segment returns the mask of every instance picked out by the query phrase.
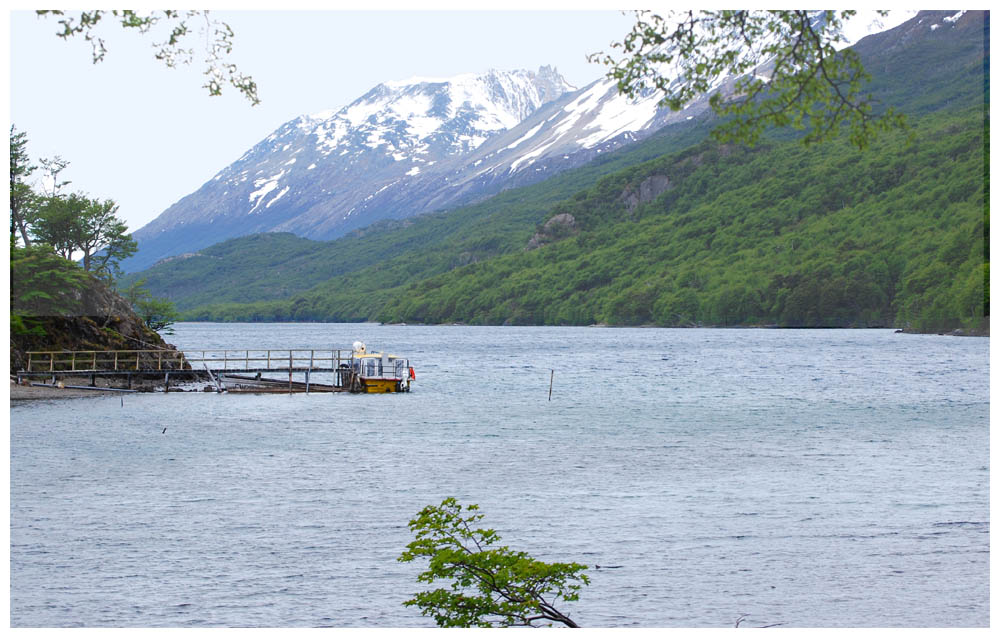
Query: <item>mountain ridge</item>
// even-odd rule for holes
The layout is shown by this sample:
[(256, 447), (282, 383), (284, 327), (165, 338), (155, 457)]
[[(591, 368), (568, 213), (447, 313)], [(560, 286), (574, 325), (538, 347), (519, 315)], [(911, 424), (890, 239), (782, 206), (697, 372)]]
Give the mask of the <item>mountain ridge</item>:
[(122, 264), (129, 271), (179, 252), (189, 252), (228, 237), (257, 232), (295, 230), (298, 235), (319, 238), (337, 236), (378, 219), (364, 218), (357, 212), (383, 191), (457, 155), (466, 154), (491, 137), (506, 130), (551, 99), (573, 89), (552, 67), (543, 66), (537, 71), (489, 71), (483, 74), (467, 74), (443, 81), (420, 79), (415, 83), (380, 83), (343, 109), (304, 115), (285, 123), (200, 187), (133, 234), (140, 246), (139, 254)]

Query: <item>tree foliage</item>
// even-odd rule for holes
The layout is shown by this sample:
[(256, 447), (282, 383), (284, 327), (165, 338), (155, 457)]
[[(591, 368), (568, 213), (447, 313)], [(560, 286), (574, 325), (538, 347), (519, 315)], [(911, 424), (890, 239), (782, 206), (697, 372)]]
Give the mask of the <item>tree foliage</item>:
[(137, 31), (143, 34), (153, 32), (159, 38), (153, 44), (155, 58), (171, 68), (192, 63), (195, 56), (195, 46), (187, 46), (191, 41), (203, 43), (205, 86), (211, 96), (220, 95), (225, 84), (231, 85), (255, 106), (260, 103), (256, 83), (251, 76), (244, 74), (227, 57), (232, 53), (234, 33), (227, 23), (213, 19), (207, 10), (143, 12), (132, 10), (103, 10), (81, 11), (72, 15), (60, 10), (39, 10), (38, 14), (44, 16), (57, 16), (61, 30), (55, 34), (64, 39), (81, 36), (91, 44), (94, 64), (103, 60), (108, 50), (104, 38), (100, 33), (100, 24), (115, 21), (124, 29)]
[(25, 132), (16, 132), (16, 127), (12, 124), (10, 130), (10, 220), (11, 246), (15, 244), (19, 236), (24, 246), (30, 246), (31, 242), (29, 234), (31, 210), (35, 200), (35, 195), (29, 184), (25, 181), (36, 168), (30, 161), (27, 151), (27, 136)]
[(178, 320), (178, 314), (174, 305), (169, 299), (153, 297), (145, 286), (145, 279), (140, 279), (131, 282), (124, 290), (119, 291), (122, 297), (128, 301), (136, 313), (150, 329), (165, 334), (173, 334), (172, 326)]
[(65, 195), (60, 191), (71, 182), (59, 177), (70, 163), (58, 156), (41, 160), (47, 186), (47, 192), (38, 193), (24, 179), (36, 169), (30, 162), (26, 149), (26, 133), (20, 132), (12, 125), (10, 131), (10, 183), (11, 247), (15, 246), (19, 237), (25, 247), (30, 247), (34, 241), (45, 245), (66, 260), (82, 259), (83, 269), (112, 282), (120, 273), (119, 263), (136, 252), (137, 244), (128, 232), (126, 222), (117, 216), (118, 206), (112, 199), (93, 199), (80, 192)]
[(84, 269), (111, 281), (118, 273), (118, 263), (135, 253), (138, 245), (128, 232), (126, 223), (117, 216), (118, 205), (112, 200), (92, 199), (81, 193), (72, 193), (66, 196), (55, 195), (42, 199), (33, 222), (33, 234), (38, 241), (51, 245), (64, 259), (70, 259), (81, 252)]
[(408, 525), (416, 537), (398, 559), (404, 563), (419, 559), (428, 559), (428, 568), (418, 576), (418, 581), (432, 585), (438, 581), (450, 582), (450, 588), (439, 588), (418, 593), (404, 605), (419, 607), (423, 615), (432, 616), (440, 627), (486, 627), (533, 626), (539, 622), (561, 623), (569, 627), (577, 627), (576, 623), (554, 606), (561, 602), (578, 600), (580, 587), (590, 583), (584, 572), (586, 566), (574, 563), (546, 563), (504, 546), (496, 546), (500, 538), (494, 530), (477, 527), (483, 517), (475, 503), (464, 508), (453, 498), (447, 498), (438, 506), (427, 506)]
[(77, 216), (87, 207), (87, 201), (85, 196), (79, 193), (73, 193), (65, 197), (53, 196), (40, 198), (40, 202), (34, 221), (33, 235), (36, 241), (48, 245), (59, 255), (64, 259), (72, 259), (73, 253), (76, 249), (75, 241), (77, 221)]
[[(616, 81), (621, 92), (632, 97), (654, 90), (663, 95), (660, 104), (677, 111), (699, 96), (711, 93), (710, 105), (717, 114), (727, 118), (714, 132), (719, 140), (755, 144), (769, 126), (808, 129), (802, 141), (809, 143), (833, 139), (846, 127), (853, 145), (864, 149), (880, 131), (906, 126), (903, 116), (891, 108), (876, 113), (874, 97), (863, 90), (870, 78), (857, 53), (850, 49), (837, 51), (837, 44), (843, 42), (843, 23), (857, 11), (770, 10), (687, 10), (659, 14), (648, 11), (636, 11), (636, 24), (624, 40), (611, 46), (621, 50), (621, 56), (599, 53), (589, 57), (610, 67), (608, 77)], [(736, 79), (732, 87), (719, 90), (720, 81), (728, 77)]]
[(83, 304), (83, 294), (90, 282), (90, 276), (77, 265), (53, 253), (52, 248), (43, 244), (36, 244), (28, 247), (14, 247), (11, 252), (10, 269), (11, 273), (10, 303), (12, 316), (58, 316), (79, 314)]
[(71, 183), (69, 180), (61, 180), (60, 176), (65, 169), (69, 166), (69, 162), (57, 155), (51, 158), (43, 158), (40, 160), (45, 176), (44, 182), (47, 182), (48, 191), (43, 190), (42, 195), (49, 197), (54, 197), (58, 196), (63, 188)]
[(44, 325), (44, 317), (72, 316), (80, 314), (91, 279), (79, 266), (56, 255), (50, 246), (34, 244), (24, 247), (11, 245), (10, 260), (10, 333), (13, 338), (21, 336), (43, 338), (47, 335)]

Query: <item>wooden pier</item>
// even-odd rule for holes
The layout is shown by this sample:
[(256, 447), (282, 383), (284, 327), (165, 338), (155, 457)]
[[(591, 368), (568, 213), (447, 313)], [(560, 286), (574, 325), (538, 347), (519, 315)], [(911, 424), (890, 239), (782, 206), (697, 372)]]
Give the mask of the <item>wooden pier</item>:
[[(206, 350), (29, 351), (26, 368), (16, 372), (17, 382), (62, 387), (70, 380), (75, 384), (71, 387), (104, 390), (170, 391), (192, 391), (284, 393), (305, 392), (346, 392), (355, 386), (349, 364), (351, 350), (325, 349)], [(184, 384), (208, 383), (200, 389), (185, 389)], [(79, 385), (80, 380), (89, 380), (89, 385)], [(105, 386), (98, 385), (98, 380), (104, 381)]]

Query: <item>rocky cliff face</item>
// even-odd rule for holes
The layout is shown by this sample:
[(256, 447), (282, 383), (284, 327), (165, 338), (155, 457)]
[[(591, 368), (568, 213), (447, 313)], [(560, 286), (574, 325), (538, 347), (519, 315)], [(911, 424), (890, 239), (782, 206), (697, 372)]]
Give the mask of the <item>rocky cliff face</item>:
[(533, 235), (525, 249), (526, 250), (533, 250), (547, 244), (579, 233), (574, 216), (568, 213), (562, 213), (554, 216), (547, 221), (538, 232)]
[(637, 188), (630, 187), (626, 188), (621, 197), (627, 210), (630, 214), (641, 204), (647, 203), (653, 200), (672, 186), (670, 179), (664, 175), (652, 175), (640, 183)]

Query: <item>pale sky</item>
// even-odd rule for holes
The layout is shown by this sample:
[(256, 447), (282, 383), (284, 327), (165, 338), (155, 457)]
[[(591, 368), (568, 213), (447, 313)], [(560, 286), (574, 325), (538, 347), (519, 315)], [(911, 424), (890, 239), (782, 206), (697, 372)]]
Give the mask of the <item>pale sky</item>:
[(526, 10), (513, 11), (213, 11), (212, 16), (229, 23), (235, 32), (233, 60), (257, 81), (262, 104), (254, 107), (233, 88), (226, 86), (221, 97), (208, 97), (198, 57), (193, 65), (171, 70), (153, 58), (152, 39), (110, 25), (104, 30), (108, 52), (103, 62), (92, 65), (90, 45), (81, 38), (65, 41), (56, 37), (57, 19), (37, 17), (30, 9), (9, 12), (9, 122), (27, 134), (31, 160), (58, 155), (71, 164), (61, 177), (73, 181), (67, 189), (85, 191), (89, 196), (115, 199), (132, 232), (152, 220), (173, 203), (195, 190), (282, 124), (300, 115), (346, 106), (379, 83), (419, 76), (442, 77), (490, 70), (536, 69), (542, 65), (554, 65), (573, 86), (582, 87), (604, 75), (603, 67), (586, 62), (586, 54), (608, 49), (611, 41), (620, 41), (633, 25), (634, 17), (616, 10)]

